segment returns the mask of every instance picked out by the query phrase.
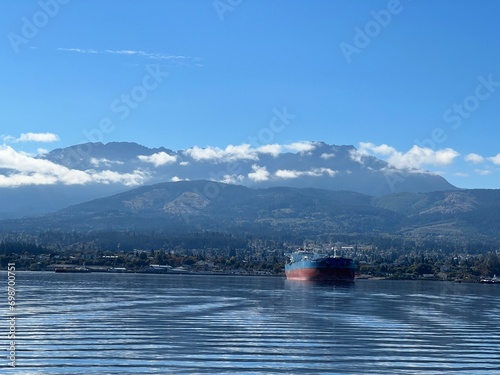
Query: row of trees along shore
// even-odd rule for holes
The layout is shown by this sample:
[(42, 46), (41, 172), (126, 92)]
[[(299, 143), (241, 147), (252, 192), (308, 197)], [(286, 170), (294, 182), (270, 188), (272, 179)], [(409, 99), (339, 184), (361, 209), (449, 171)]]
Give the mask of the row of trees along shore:
[[(173, 267), (182, 267), (195, 272), (210, 271), (219, 272), (268, 274), (279, 275), (284, 274), (285, 252), (292, 251), (304, 243), (298, 238), (288, 241), (259, 239), (254, 236), (235, 236), (222, 233), (202, 233), (173, 236), (121, 233), (106, 233), (98, 235), (86, 235), (71, 233), (58, 233), (51, 236), (46, 233), (40, 237), (0, 241), (0, 266), (5, 270), (8, 263), (15, 262), (18, 270), (46, 270), (52, 264), (67, 264), (122, 268), (132, 271), (144, 271), (152, 264), (167, 265)], [(359, 273), (376, 277), (403, 279), (431, 278), (445, 280), (477, 281), (481, 278), (500, 274), (500, 258), (494, 243), (483, 242), (463, 244), (455, 244), (448, 242), (403, 240), (395, 238), (361, 238), (362, 242), (355, 242), (355, 236), (337, 235), (314, 239), (317, 243), (332, 244), (335, 239), (344, 240), (334, 243), (340, 248), (344, 247), (343, 255), (355, 259), (358, 265)]]

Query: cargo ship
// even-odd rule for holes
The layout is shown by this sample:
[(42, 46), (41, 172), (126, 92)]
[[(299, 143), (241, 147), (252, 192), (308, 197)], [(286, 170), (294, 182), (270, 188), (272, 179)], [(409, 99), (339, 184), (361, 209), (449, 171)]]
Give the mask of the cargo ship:
[(352, 259), (338, 256), (335, 250), (333, 254), (304, 249), (302, 248), (292, 253), (288, 254), (289, 260), (285, 265), (285, 272), (287, 279), (295, 280), (316, 281), (350, 282), (354, 282), (356, 268), (356, 264)]

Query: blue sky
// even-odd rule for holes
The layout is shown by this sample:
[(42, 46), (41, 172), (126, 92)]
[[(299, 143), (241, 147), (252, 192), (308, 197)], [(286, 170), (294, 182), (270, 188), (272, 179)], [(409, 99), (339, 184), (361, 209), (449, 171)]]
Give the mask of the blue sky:
[(500, 22), (500, 3), (494, 0), (468, 1), (393, 0), (389, 1), (314, 0), (147, 0), (143, 1), (51, 0), (29, 1), (5, 0), (0, 3), (1, 53), (0, 132), (4, 148), (30, 154), (90, 141), (132, 141), (151, 147), (163, 146), (173, 150), (209, 146), (222, 148), (249, 143), (256, 147), (268, 144), (288, 144), (301, 141), (323, 141), (330, 144), (352, 144), (364, 152), (384, 159), (399, 167), (430, 170), (440, 174), (458, 187), (500, 188)]

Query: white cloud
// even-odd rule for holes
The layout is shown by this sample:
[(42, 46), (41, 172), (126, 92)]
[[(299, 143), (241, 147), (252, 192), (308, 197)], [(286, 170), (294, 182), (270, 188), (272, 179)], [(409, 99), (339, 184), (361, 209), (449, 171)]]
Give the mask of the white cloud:
[(281, 145), (277, 144), (267, 144), (269, 145), (264, 145), (257, 148), (256, 151), (260, 153), (267, 154), (269, 154), (275, 157), (279, 155), (282, 151), (283, 147)]
[(308, 171), (288, 170), (280, 169), (275, 172), (275, 176), (279, 178), (285, 179), (289, 179), (296, 178), (303, 176), (319, 177), (321, 176), (328, 175), (331, 177), (335, 176), (336, 172), (329, 168), (314, 168)]
[(224, 155), (224, 151), (218, 148), (206, 147), (208, 148), (202, 148), (195, 146), (184, 151), (183, 153), (197, 161), (204, 160), (217, 160), (222, 159)]
[(112, 50), (108, 49), (104, 50), (89, 49), (79, 48), (57, 48), (58, 51), (67, 52), (77, 53), (82, 54), (110, 54), (130, 56), (137, 56), (144, 57), (149, 59), (162, 60), (186, 60), (190, 57), (179, 55), (173, 55), (164, 53), (154, 52), (148, 52), (140, 50)]
[(279, 155), (280, 153), (288, 151), (303, 153), (312, 151), (316, 146), (316, 142), (309, 142), (303, 141), (283, 145), (275, 144), (270, 144), (261, 146), (254, 148), (249, 144), (233, 145), (229, 145), (224, 149), (208, 146), (204, 148), (196, 146), (190, 148), (184, 151), (184, 154), (198, 161), (229, 162), (241, 160), (251, 160), (258, 161), (260, 154), (269, 154), (275, 157)]
[(131, 173), (126, 173), (122, 174), (117, 172), (107, 170), (98, 172), (91, 170), (86, 171), (71, 169), (44, 159), (35, 158), (29, 155), (19, 152), (8, 146), (0, 146), (0, 168), (10, 171), (8, 173), (0, 174), (0, 187), (16, 187), (26, 185), (40, 185), (55, 184), (59, 183), (69, 185), (94, 183), (120, 183), (129, 186), (138, 185), (144, 183), (149, 176), (144, 171), (136, 170)]
[(121, 161), (114, 161), (104, 158), (96, 159), (98, 158), (92, 158), (91, 157), (90, 162), (94, 167), (101, 167), (99, 166), (103, 165), (107, 167), (111, 167), (113, 165), (121, 165), (125, 164)]
[(297, 178), (301, 176), (301, 172), (300, 171), (292, 170), (284, 170), (280, 169), (275, 172), (275, 176), (284, 179), (288, 179)]
[(361, 147), (360, 149), (363, 150), (370, 150), (375, 153), (380, 155), (389, 156), (393, 154), (397, 153), (396, 149), (390, 146), (384, 144), (377, 146), (373, 144), (369, 143), (362, 143), (364, 142), (360, 143)]
[(164, 60), (185, 60), (189, 58), (181, 55), (174, 55), (162, 53), (154, 52), (147, 52), (140, 50), (106, 50), (100, 53), (118, 54), (120, 55), (139, 56), (144, 57), (149, 59)]
[(0, 187), (9, 187), (7, 188), (29, 185), (48, 185), (57, 183), (57, 179), (53, 176), (44, 175), (42, 174), (34, 173), (29, 175), (23, 174), (18, 174), (6, 176), (4, 175), (0, 175)]
[(245, 178), (243, 175), (239, 175), (233, 174), (231, 175), (228, 174), (224, 175), (221, 181), (218, 182), (229, 184), (239, 184), (243, 182)]
[(151, 163), (155, 165), (155, 167), (163, 166), (164, 165), (175, 163), (177, 160), (177, 156), (175, 155), (170, 155), (167, 153), (162, 151), (162, 152), (157, 153), (147, 156), (149, 155), (139, 155), (138, 157), (141, 161)]
[(329, 168), (317, 168), (312, 170), (313, 173), (317, 173), (317, 175), (322, 175), (327, 174), (332, 177), (335, 176), (337, 172)]
[(28, 133), (22, 133), (20, 137), (15, 140), (15, 142), (55, 142), (60, 140), (58, 135), (57, 135), (53, 133), (34, 133), (30, 132)]
[(300, 142), (295, 142), (287, 144), (282, 145), (276, 144), (270, 144), (261, 146), (256, 149), (257, 152), (260, 153), (270, 154), (277, 157), (280, 153), (287, 152), (306, 153), (312, 151), (316, 148), (317, 143), (308, 141), (298, 141)]
[(323, 159), (327, 160), (336, 156), (335, 155), (334, 153), (322, 153), (320, 157)]
[(358, 164), (364, 165), (363, 160), (364, 157), (368, 155), (368, 154), (366, 151), (353, 149), (349, 151), (349, 155), (350, 159), (354, 161), (360, 163)]
[(488, 160), (495, 164), (496, 165), (500, 165), (500, 153), (498, 154), (497, 155), (492, 157), (488, 157)]
[(38, 156), (42, 156), (48, 153), (49, 151), (49, 150), (42, 148), (38, 148), (37, 150), (37, 154)]
[(377, 146), (371, 143), (360, 143), (360, 147), (358, 151), (353, 153), (351, 157), (355, 159), (357, 157), (361, 163), (363, 155), (377, 155), (384, 156), (387, 162), (399, 169), (419, 169), (426, 165), (437, 166), (447, 166), (453, 163), (454, 159), (460, 155), (458, 152), (450, 148), (435, 150), (428, 148), (424, 148), (414, 145), (411, 149), (404, 153), (399, 151), (392, 147), (384, 144)]
[(135, 170), (131, 173), (120, 173), (113, 171), (107, 170), (95, 173), (94, 171), (84, 171), (91, 177), (89, 182), (107, 184), (114, 183), (118, 183), (123, 184), (127, 186), (134, 186), (143, 184), (149, 176), (146, 172), (139, 170)]
[(301, 142), (296, 142), (285, 145), (284, 144), (284, 148), (293, 151), (301, 153), (306, 153), (312, 151), (316, 148), (316, 142), (306, 141), (299, 141)]
[(71, 170), (66, 167), (59, 165), (43, 159), (36, 159), (25, 154), (16, 151), (12, 148), (8, 146), (4, 146), (0, 148), (0, 168), (4, 168), (25, 174), (39, 173), (45, 175), (49, 175), (58, 176), (63, 183), (71, 183), (82, 178), (88, 177), (83, 171), (75, 170)]
[(170, 181), (173, 182), (188, 181), (190, 180), (188, 179), (184, 179), (177, 177), (179, 176), (175, 176), (171, 178)]
[(184, 151), (185, 154), (197, 161), (201, 161), (206, 160), (218, 162), (228, 162), (240, 160), (258, 160), (257, 151), (251, 148), (251, 145), (247, 144), (243, 144), (238, 146), (228, 145), (224, 150), (217, 147), (210, 147), (202, 148), (195, 146)]
[(79, 53), (84, 54), (97, 54), (100, 52), (94, 49), (73, 48), (57, 48), (58, 51), (71, 52)]
[(467, 162), (475, 164), (479, 164), (483, 162), (484, 162), (484, 157), (478, 154), (474, 153), (470, 153), (464, 157), (464, 160)]
[(270, 173), (268, 172), (266, 167), (261, 167), (257, 165), (252, 165), (252, 168), (253, 172), (248, 173), (248, 178), (256, 182), (260, 182), (267, 181), (270, 177)]
[(230, 161), (244, 159), (253, 160), (257, 160), (258, 158), (256, 150), (251, 148), (251, 145), (247, 144), (237, 145), (239, 146), (228, 145), (224, 151)]

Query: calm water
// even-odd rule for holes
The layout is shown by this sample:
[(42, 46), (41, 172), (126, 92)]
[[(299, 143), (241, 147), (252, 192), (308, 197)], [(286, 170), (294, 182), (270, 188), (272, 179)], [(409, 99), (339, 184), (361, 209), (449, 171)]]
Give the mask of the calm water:
[[(0, 374), (217, 374), (221, 373), (276, 374), (499, 374), (500, 367), (500, 285), (459, 284), (436, 282), (404, 282), (359, 280), (351, 287), (309, 284), (270, 277), (253, 277), (121, 274), (66, 274), (17, 272), (17, 368), (8, 368), (8, 327), (7, 292), (3, 291), (1, 344), (4, 355), (0, 365)], [(7, 274), (1, 271), (0, 276), (7, 282)]]

